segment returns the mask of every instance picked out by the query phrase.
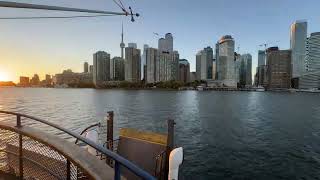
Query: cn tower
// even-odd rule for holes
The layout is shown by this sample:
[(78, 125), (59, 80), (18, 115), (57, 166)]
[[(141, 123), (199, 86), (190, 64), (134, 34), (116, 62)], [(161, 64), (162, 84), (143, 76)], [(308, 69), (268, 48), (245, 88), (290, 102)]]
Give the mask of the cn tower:
[(122, 23), (122, 27), (121, 40), (120, 46), (121, 50), (121, 58), (124, 59), (124, 53), (125, 43), (123, 41), (123, 25)]

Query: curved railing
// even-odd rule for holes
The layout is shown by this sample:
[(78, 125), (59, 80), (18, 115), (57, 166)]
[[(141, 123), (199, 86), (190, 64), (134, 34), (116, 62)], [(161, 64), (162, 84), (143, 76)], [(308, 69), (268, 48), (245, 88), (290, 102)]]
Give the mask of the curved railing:
[[(84, 129), (80, 134), (81, 136), (90, 129), (96, 127), (100, 127), (101, 125), (101, 123), (98, 123), (91, 125)], [(77, 144), (79, 140), (80, 139), (76, 139), (75, 144)]]
[[(142, 179), (155, 180), (155, 177), (154, 177), (128, 160), (117, 154), (107, 149), (102, 146), (97, 144), (90, 140), (80, 135), (60, 126), (42, 119), (27, 115), (20, 113), (5, 111), (0, 110), (0, 114), (5, 114), (12, 115), (16, 116), (16, 124), (17, 128), (22, 127), (21, 117), (27, 118), (47, 125), (54, 128), (59, 130), (83, 142), (100, 152), (104, 155), (114, 160), (114, 179), (118, 180), (121, 178), (120, 171), (120, 166), (124, 166), (125, 167)], [(24, 171), (19, 171), (22, 172)], [(23, 178), (23, 173), (22, 176)]]

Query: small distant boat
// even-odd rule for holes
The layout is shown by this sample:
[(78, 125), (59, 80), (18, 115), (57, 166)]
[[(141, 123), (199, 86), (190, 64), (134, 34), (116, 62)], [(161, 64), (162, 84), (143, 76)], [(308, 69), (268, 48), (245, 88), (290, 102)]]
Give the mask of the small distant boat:
[(291, 93), (293, 93), (297, 92), (297, 89), (294, 89), (293, 88), (289, 89), (290, 94)]
[(261, 86), (259, 86), (255, 88), (254, 89), (259, 92), (264, 92), (265, 90), (265, 88)]
[(58, 84), (53, 87), (55, 88), (68, 88), (70, 87), (66, 84), (64, 84), (58, 85)]
[(320, 93), (320, 89), (319, 91), (317, 88), (313, 88), (309, 89), (302, 89), (298, 90), (298, 92), (302, 92), (313, 93)]
[(196, 90), (197, 89), (199, 91), (203, 91), (204, 89), (204, 87), (202, 86), (197, 86)]

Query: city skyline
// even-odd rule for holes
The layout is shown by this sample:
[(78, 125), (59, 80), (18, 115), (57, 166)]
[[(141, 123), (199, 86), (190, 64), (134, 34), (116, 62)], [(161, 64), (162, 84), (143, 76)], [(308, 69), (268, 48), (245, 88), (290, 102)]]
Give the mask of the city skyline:
[[(254, 75), (257, 64), (258, 49), (264, 49), (258, 44), (280, 41), (270, 45), (277, 45), (282, 49), (290, 49), (290, 25), (297, 20), (304, 19), (308, 20), (308, 33), (320, 31), (319, 27), (314, 18), (318, 16), (315, 6), (320, 2), (308, 3), (285, 1), (278, 2), (276, 7), (266, 4), (260, 5), (256, 2), (243, 1), (239, 2), (232, 2), (232, 7), (227, 5), (231, 3), (226, 1), (205, 1), (201, 3), (184, 3), (180, 1), (170, 2), (172, 6), (163, 6), (164, 2), (138, 2), (132, 3), (135, 10), (141, 13), (142, 17), (138, 18), (135, 23), (131, 23), (128, 18), (110, 17), (104, 18), (73, 20), (35, 20), (1, 21), (3, 28), (3, 32), (0, 36), (2, 43), (0, 47), (1, 55), (0, 80), (10, 80), (17, 82), (20, 75), (32, 76), (37, 72), (43, 80), (45, 74), (55, 74), (69, 68), (77, 72), (81, 72), (83, 62), (90, 61), (93, 53), (99, 50), (108, 51), (112, 57), (121, 55), (119, 45), (121, 41), (121, 23), (124, 22), (125, 43), (136, 42), (139, 49), (143, 50), (143, 45), (147, 44), (151, 47), (157, 47), (158, 38), (152, 33), (156, 32), (162, 35), (171, 31), (174, 35), (175, 49), (179, 51), (180, 57), (186, 59), (190, 62), (190, 70), (195, 72), (196, 55), (197, 51), (207, 46), (213, 47), (217, 41), (222, 35), (229, 34), (234, 37), (237, 51), (240, 46), (240, 54), (249, 53), (253, 56), (252, 73)], [(54, 2), (32, 1), (34, 3), (78, 7), (85, 7), (97, 9), (118, 10), (115, 4), (110, 1), (94, 1), (89, 3), (84, 1), (63, 2), (58, 0)], [(64, 13), (23, 10), (2, 9), (0, 16), (19, 16), (46, 15), (51, 14), (58, 15), (71, 13)], [(161, 15), (154, 12), (159, 7), (165, 8), (167, 14)], [(302, 4), (307, 11), (296, 11)], [(231, 8), (235, 7), (239, 10), (237, 17)], [(156, 18), (167, 21), (163, 22), (152, 22)], [(31, 41), (27, 34), (35, 34)], [(184, 10), (189, 8), (193, 13), (188, 13)], [(184, 18), (189, 18), (189, 22), (185, 23)], [(21, 2), (31, 3), (26, 0)], [(89, 36), (87, 32), (93, 32)], [(273, 29), (269, 26), (278, 27)], [(94, 27), (102, 26), (98, 29)], [(242, 9), (246, 10), (239, 13)], [(229, 15), (226, 10), (230, 11)]]

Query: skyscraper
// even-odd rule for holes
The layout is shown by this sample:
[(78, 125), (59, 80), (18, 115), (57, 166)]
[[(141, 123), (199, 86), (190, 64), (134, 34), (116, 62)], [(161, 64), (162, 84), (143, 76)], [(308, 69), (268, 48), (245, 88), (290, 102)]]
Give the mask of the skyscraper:
[(20, 76), (20, 80), (19, 85), (23, 87), (29, 86), (30, 84), (30, 82), (29, 77)]
[(305, 68), (306, 44), (307, 34), (307, 22), (305, 21), (296, 21), (291, 25), (290, 38), (290, 46), (292, 53), (292, 76), (293, 78), (297, 78), (301, 76), (304, 72)]
[(190, 65), (188, 61), (189, 60), (184, 59), (180, 59), (179, 62), (179, 81), (183, 82), (185, 83), (190, 82)]
[(166, 39), (164, 38), (160, 38), (158, 41), (158, 47), (159, 53), (162, 52), (160, 53), (165, 52), (166, 52)]
[(307, 45), (308, 43), (307, 50), (306, 64), (307, 66), (306, 71), (309, 72), (313, 72), (320, 71), (320, 32), (314, 32), (316, 33), (311, 33), (310, 37), (308, 38)]
[(146, 65), (146, 50), (150, 47), (146, 44), (144, 44), (143, 49), (143, 51), (141, 59), (141, 77), (142, 81), (144, 78), (146, 81), (146, 77), (144, 77), (148, 75), (146, 75), (147, 73), (146, 71), (145, 73)]
[(179, 55), (178, 51), (173, 51), (173, 37), (171, 33), (167, 33), (164, 38), (160, 38), (158, 44), (158, 54), (156, 64), (156, 82), (164, 81), (177, 80), (178, 80), (179, 76)]
[(205, 48), (197, 53), (196, 58), (196, 66), (197, 80), (203, 80), (212, 79), (213, 75), (212, 77), (213, 69), (212, 71), (213, 57), (213, 49), (209, 46)]
[(259, 50), (258, 53), (258, 66), (261, 66), (266, 65), (266, 55), (264, 50)]
[(155, 83), (156, 81), (156, 67), (158, 52), (158, 50), (154, 48), (147, 48), (146, 51), (145, 56), (146, 54), (146, 68), (147, 80), (146, 78), (147, 83)]
[(169, 53), (159, 52), (156, 63), (156, 82), (163, 82), (171, 80), (168, 78), (171, 77), (171, 72), (169, 68), (170, 66), (171, 68), (171, 63), (173, 59), (173, 55)]
[(235, 52), (235, 78), (238, 86), (240, 83), (240, 76), (241, 60), (241, 54), (239, 54)]
[(267, 50), (267, 69), (268, 83), (267, 88), (269, 89), (280, 88), (284, 88), (286, 89), (291, 87), (291, 80), (292, 74), (291, 76), (292, 70), (291, 59), (291, 55), (292, 55), (290, 50), (280, 50), (276, 47), (272, 47)]
[(158, 55), (156, 63), (156, 81), (158, 82), (162, 81), (163, 82), (165, 81), (178, 80), (179, 76), (179, 53), (176, 51), (175, 51), (171, 53), (167, 53), (161, 52), (163, 53), (158, 53)]
[(242, 54), (240, 58), (240, 68), (239, 72), (240, 78), (240, 85), (243, 86), (251, 86), (252, 84), (252, 58), (251, 54)]
[(128, 47), (134, 48), (137, 49), (137, 44), (135, 43), (128, 43)]
[(171, 33), (167, 33), (165, 36), (166, 42), (166, 49), (168, 52), (172, 52), (173, 50), (173, 37)]
[(173, 37), (171, 33), (167, 33), (165, 36), (165, 38), (160, 38), (158, 44), (159, 53), (160, 52), (169, 52), (169, 53), (173, 52)]
[(196, 76), (196, 72), (190, 72), (190, 82), (194, 82), (196, 79), (197, 81)]
[(120, 46), (121, 50), (121, 58), (124, 59), (124, 51), (125, 45), (124, 40), (123, 29), (123, 25), (122, 23), (122, 27), (121, 40)]
[[(126, 56), (125, 63), (125, 80), (131, 82), (139, 82), (141, 79), (141, 54), (140, 49), (135, 48), (137, 44), (131, 42), (131, 46), (127, 47), (125, 49), (125, 58)], [(132, 46), (134, 44), (135, 44), (135, 46)]]
[(31, 85), (38, 86), (40, 83), (40, 79), (38, 74), (33, 74), (35, 75), (31, 78), (30, 83)]
[(212, 79), (215, 80), (216, 78), (216, 59), (215, 58), (211, 61), (213, 61), (212, 64)]
[(88, 62), (85, 62), (84, 65), (84, 73), (88, 73), (89, 71), (89, 66)]
[(299, 88), (306, 89), (316, 89), (320, 88), (320, 32), (314, 32), (316, 33), (311, 33), (311, 34), (307, 41), (306, 56), (306, 71), (304, 75), (299, 79)]
[(175, 80), (175, 81), (179, 80), (179, 62), (180, 56), (178, 51), (173, 51), (173, 58), (171, 64), (169, 68), (170, 68), (169, 71), (171, 71), (171, 75), (170, 80)]
[(113, 81), (123, 81), (125, 79), (124, 60), (120, 57), (115, 57), (111, 59), (110, 64), (110, 79)]
[(265, 50), (259, 50), (258, 53), (258, 65), (256, 69), (256, 85), (259, 86), (264, 86), (264, 88), (267, 84), (267, 76), (266, 71), (267, 73), (266, 58), (266, 54)]
[(52, 79), (51, 75), (47, 74), (46, 73), (45, 80), (46, 85), (51, 85), (52, 83)]
[(222, 82), (223, 86), (233, 87), (237, 87), (235, 71), (235, 59), (234, 52), (235, 44), (234, 40), (231, 35), (226, 35), (221, 38), (218, 42), (216, 46), (217, 50), (216, 58), (217, 64), (217, 79)]
[(92, 74), (93, 74), (93, 65), (90, 65), (89, 68), (89, 73)]
[(97, 51), (93, 56), (93, 82), (96, 87), (102, 86), (104, 82), (110, 80), (110, 54), (107, 53), (103, 51)]

